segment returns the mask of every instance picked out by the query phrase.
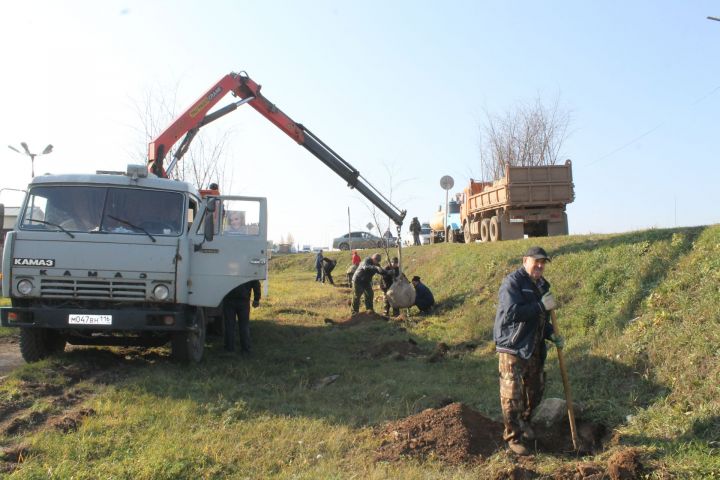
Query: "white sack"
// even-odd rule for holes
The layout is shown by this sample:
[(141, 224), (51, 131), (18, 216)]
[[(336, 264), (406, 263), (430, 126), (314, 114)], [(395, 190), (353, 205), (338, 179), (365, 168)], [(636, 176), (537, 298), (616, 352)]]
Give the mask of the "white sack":
[(408, 308), (415, 304), (415, 290), (412, 284), (408, 280), (404, 274), (397, 279), (395, 279), (393, 283), (386, 293), (386, 296), (390, 304), (393, 308)]

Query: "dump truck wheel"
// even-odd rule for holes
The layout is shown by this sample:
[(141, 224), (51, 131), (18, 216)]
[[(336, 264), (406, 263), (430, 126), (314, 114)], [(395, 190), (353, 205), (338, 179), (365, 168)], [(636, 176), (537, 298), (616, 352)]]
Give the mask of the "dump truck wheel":
[(471, 233), (470, 227), (470, 223), (466, 222), (464, 225), (463, 229), (464, 237), (464, 242), (467, 243), (471, 243), (473, 239)]
[(446, 237), (448, 242), (450, 243), (454, 243), (458, 240), (455, 237), (455, 235), (454, 231), (450, 226), (447, 230)]
[(46, 330), (39, 328), (22, 328), (21, 326), (19, 343), (21, 353), (24, 360), (29, 363), (35, 362), (46, 358), (50, 353), (48, 350), (46, 342)]
[(498, 218), (497, 216), (493, 216), (489, 222), (489, 233), (490, 241), (494, 242), (500, 240), (501, 240), (501, 233)]
[(481, 220), (480, 229), (480, 238), (481, 242), (487, 242), (489, 239), (489, 234), (490, 220), (488, 219), (483, 219)]
[(203, 356), (206, 334), (204, 308), (198, 306), (194, 312), (194, 316), (195, 330), (187, 332), (178, 332), (173, 334), (171, 341), (171, 351), (173, 359), (182, 362), (188, 362), (199, 363)]

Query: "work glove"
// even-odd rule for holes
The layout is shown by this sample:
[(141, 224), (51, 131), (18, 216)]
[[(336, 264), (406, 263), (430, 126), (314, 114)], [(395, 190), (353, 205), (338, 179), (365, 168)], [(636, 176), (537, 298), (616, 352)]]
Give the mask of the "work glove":
[(550, 341), (559, 349), (563, 349), (565, 345), (565, 341), (563, 337), (559, 335), (553, 334), (550, 337)]
[(252, 302), (252, 306), (255, 308), (257, 308), (259, 306), (259, 302), (260, 301), (256, 300)]
[(556, 303), (553, 295), (549, 292), (543, 295), (541, 299), (541, 303), (542, 303), (546, 311), (548, 311), (552, 310), (556, 308)]

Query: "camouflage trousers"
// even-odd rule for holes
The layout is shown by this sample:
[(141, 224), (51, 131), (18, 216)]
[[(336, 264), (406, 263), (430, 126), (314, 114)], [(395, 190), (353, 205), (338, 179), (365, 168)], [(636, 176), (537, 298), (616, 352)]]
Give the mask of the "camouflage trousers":
[(524, 360), (518, 356), (507, 353), (499, 353), (499, 372), (500, 396), (504, 425), (504, 432), (503, 437), (505, 441), (527, 439), (532, 438), (533, 434), (529, 426), (531, 414), (542, 400), (545, 384), (545, 377), (543, 361), (540, 356), (540, 348), (536, 348), (534, 353), (530, 359)]
[(373, 302), (374, 296), (372, 286), (371, 284), (367, 286), (357, 283), (353, 283), (353, 293), (351, 309), (353, 315), (359, 312), (360, 300), (363, 295), (364, 297), (364, 302), (366, 310), (370, 311), (374, 311)]

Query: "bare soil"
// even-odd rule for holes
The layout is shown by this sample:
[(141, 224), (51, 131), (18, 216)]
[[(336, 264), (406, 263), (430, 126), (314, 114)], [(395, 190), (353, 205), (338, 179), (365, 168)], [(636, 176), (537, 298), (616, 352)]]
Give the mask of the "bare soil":
[(371, 311), (365, 311), (353, 315), (341, 321), (336, 321), (332, 319), (328, 318), (324, 319), (324, 323), (344, 327), (356, 326), (365, 323), (377, 321), (387, 321), (388, 318)]
[(15, 335), (10, 336), (0, 337), (0, 377), (5, 376), (16, 368), (23, 364), (24, 362), (20, 354), (19, 345), (19, 337)]
[(640, 461), (640, 451), (633, 448), (629, 448), (614, 453), (608, 460), (608, 472), (612, 480), (634, 480), (640, 478), (643, 470), (643, 466)]
[(376, 453), (376, 459), (382, 461), (396, 461), (404, 457), (415, 457), (424, 458), (432, 456), (440, 459), (449, 464), (472, 463), (477, 462), (491, 455), (502, 446), (502, 424), (485, 417), (478, 412), (461, 403), (454, 403), (438, 409), (428, 409), (415, 415), (387, 424), (380, 433), (382, 442)]
[[(51, 381), (32, 381), (21, 377), (16, 391), (11, 398), (0, 400), (0, 473), (10, 473), (32, 453), (30, 448), (23, 439), (26, 435), (45, 430), (54, 430), (67, 434), (77, 430), (85, 419), (95, 414), (94, 409), (84, 406), (96, 393), (99, 386), (120, 382), (125, 378), (130, 370), (140, 364), (154, 363), (159, 356), (151, 351), (138, 352), (131, 349), (119, 349), (115, 351), (92, 349), (86, 362), (81, 360), (69, 365), (51, 364), (47, 376)], [(0, 382), (6, 381), (7, 373), (22, 363), (17, 342), (3, 337), (0, 341), (0, 356), (17, 359), (17, 363), (11, 362), (4, 364), (4, 375), (0, 378)], [(37, 404), (44, 406), (41, 410), (37, 410)]]
[[(503, 424), (488, 418), (464, 404), (455, 402), (440, 408), (429, 408), (417, 414), (387, 424), (377, 429), (382, 442), (376, 451), (376, 461), (398, 461), (404, 458), (435, 458), (451, 465), (479, 463), (505, 447), (502, 437)], [(557, 480), (637, 480), (644, 473), (639, 450), (630, 448), (618, 451), (611, 456), (606, 464), (579, 461), (575, 464), (565, 465), (552, 474), (551, 478)], [(515, 459), (513, 467), (496, 475), (494, 480), (520, 480), (540, 478), (549, 478), (534, 471), (534, 456), (518, 457), (508, 451)], [(566, 455), (566, 446), (564, 440), (555, 445), (558, 450), (549, 453)], [(547, 443), (542, 450), (547, 450)]]

